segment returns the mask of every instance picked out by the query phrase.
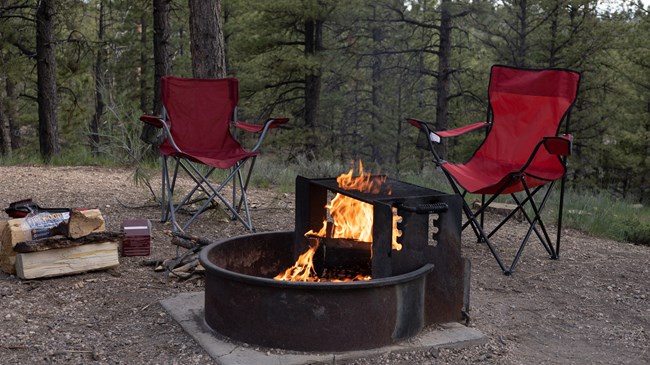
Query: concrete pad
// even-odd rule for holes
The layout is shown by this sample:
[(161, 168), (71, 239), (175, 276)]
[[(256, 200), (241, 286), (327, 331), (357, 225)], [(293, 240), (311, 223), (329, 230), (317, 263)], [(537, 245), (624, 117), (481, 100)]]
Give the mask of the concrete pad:
[(182, 294), (161, 301), (161, 305), (202, 348), (218, 363), (224, 365), (247, 365), (251, 364), (264, 365), (297, 365), (317, 363), (336, 363), (336, 361), (348, 361), (361, 358), (378, 356), (384, 353), (427, 350), (433, 347), (440, 348), (462, 347), (480, 344), (486, 342), (486, 337), (477, 329), (466, 327), (458, 323), (449, 323), (430, 329), (425, 329), (421, 334), (400, 343), (375, 349), (335, 353), (318, 353), (296, 352), (274, 349), (269, 349), (233, 341), (217, 333), (206, 324), (204, 318), (204, 292), (191, 292)]

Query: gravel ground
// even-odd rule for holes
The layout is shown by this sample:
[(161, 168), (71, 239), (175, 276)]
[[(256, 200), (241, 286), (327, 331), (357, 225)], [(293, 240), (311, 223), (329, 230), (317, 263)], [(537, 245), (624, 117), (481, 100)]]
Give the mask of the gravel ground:
[[(488, 338), (486, 344), (460, 349), (434, 349), (424, 352), (392, 353), (356, 360), (353, 364), (649, 364), (650, 297), (650, 248), (593, 238), (571, 229), (563, 233), (562, 260), (548, 261), (539, 243), (530, 242), (514, 276), (504, 276), (485, 247), (478, 244), (467, 234), (463, 240), (463, 255), (472, 261), (470, 325), (482, 331)], [(158, 301), (183, 292), (203, 290), (203, 278), (180, 281), (143, 264), (144, 257), (120, 257), (120, 267), (109, 270), (49, 279), (23, 281), (0, 272), (0, 364), (217, 364), (164, 311)], [(0, 205), (30, 197), (44, 207), (97, 207), (103, 212), (108, 230), (119, 231), (122, 220), (128, 218), (148, 218), (153, 222), (152, 259), (173, 258), (177, 252), (165, 233), (170, 227), (159, 222), (159, 210), (147, 188), (133, 185), (132, 170), (91, 167), (0, 167)], [(253, 189), (250, 193), (254, 209), (254, 224), (259, 232), (293, 229), (293, 194)], [(228, 221), (219, 215), (206, 215), (192, 228), (192, 232), (213, 240), (246, 233), (240, 224)], [(504, 235), (522, 234), (524, 227), (514, 224)]]

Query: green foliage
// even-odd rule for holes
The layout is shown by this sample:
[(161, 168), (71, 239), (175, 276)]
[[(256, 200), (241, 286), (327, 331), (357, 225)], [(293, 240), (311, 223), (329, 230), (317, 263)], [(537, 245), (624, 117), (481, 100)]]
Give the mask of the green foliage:
[[(647, 245), (650, 238), (650, 208), (633, 204), (633, 199), (622, 200), (602, 191), (591, 191), (571, 189), (566, 192), (565, 200), (564, 227), (577, 229), (594, 236)], [(557, 206), (557, 197), (555, 195), (555, 201), (550, 203), (550, 206)]]
[(625, 236), (625, 240), (634, 243), (634, 244), (650, 246), (650, 223), (644, 221), (640, 221), (636, 219), (631, 219), (626, 222)]

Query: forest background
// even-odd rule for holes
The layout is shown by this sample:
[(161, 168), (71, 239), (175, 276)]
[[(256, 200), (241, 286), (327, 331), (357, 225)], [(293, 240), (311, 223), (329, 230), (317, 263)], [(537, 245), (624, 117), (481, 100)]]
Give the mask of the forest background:
[[(565, 68), (582, 72), (579, 96), (572, 112), (570, 130), (576, 140), (570, 162), (569, 187), (647, 206), (650, 199), (650, 9), (640, 1), (562, 0), (225, 0), (204, 2), (216, 4), (225, 48), (223, 75), (240, 78), (240, 119), (258, 123), (270, 115), (291, 117), (288, 128), (273, 133), (265, 143), (264, 152), (281, 163), (321, 164), (359, 160), (392, 176), (420, 173), (433, 167), (426, 151), (417, 149), (413, 141), (418, 132), (403, 121), (411, 117), (431, 122), (440, 131), (486, 119), (488, 78), (491, 64), (536, 68)], [(111, 160), (131, 164), (153, 156), (140, 138), (140, 114), (160, 112), (157, 87), (160, 75), (197, 76), (191, 53), (190, 31), (193, 19), (212, 15), (190, 7), (202, 1), (139, 0), (0, 0), (0, 163), (42, 162), (97, 163)], [(484, 135), (477, 133), (461, 140), (450, 140), (442, 152), (452, 160), (465, 160)]]

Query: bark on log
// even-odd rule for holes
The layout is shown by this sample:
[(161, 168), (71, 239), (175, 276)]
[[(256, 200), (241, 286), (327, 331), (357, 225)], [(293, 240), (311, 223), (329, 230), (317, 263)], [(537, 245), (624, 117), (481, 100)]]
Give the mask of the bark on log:
[(203, 246), (209, 245), (213, 243), (214, 243), (214, 241), (196, 236), (183, 233), (176, 232), (172, 232), (173, 237), (179, 238), (185, 241), (190, 241), (195, 247), (196, 245)]
[(24, 253), (45, 251), (47, 250), (73, 247), (100, 242), (115, 241), (119, 241), (124, 238), (124, 234), (116, 232), (97, 232), (75, 239), (69, 239), (68, 237), (58, 236), (23, 242), (16, 244), (14, 251), (18, 253)]

